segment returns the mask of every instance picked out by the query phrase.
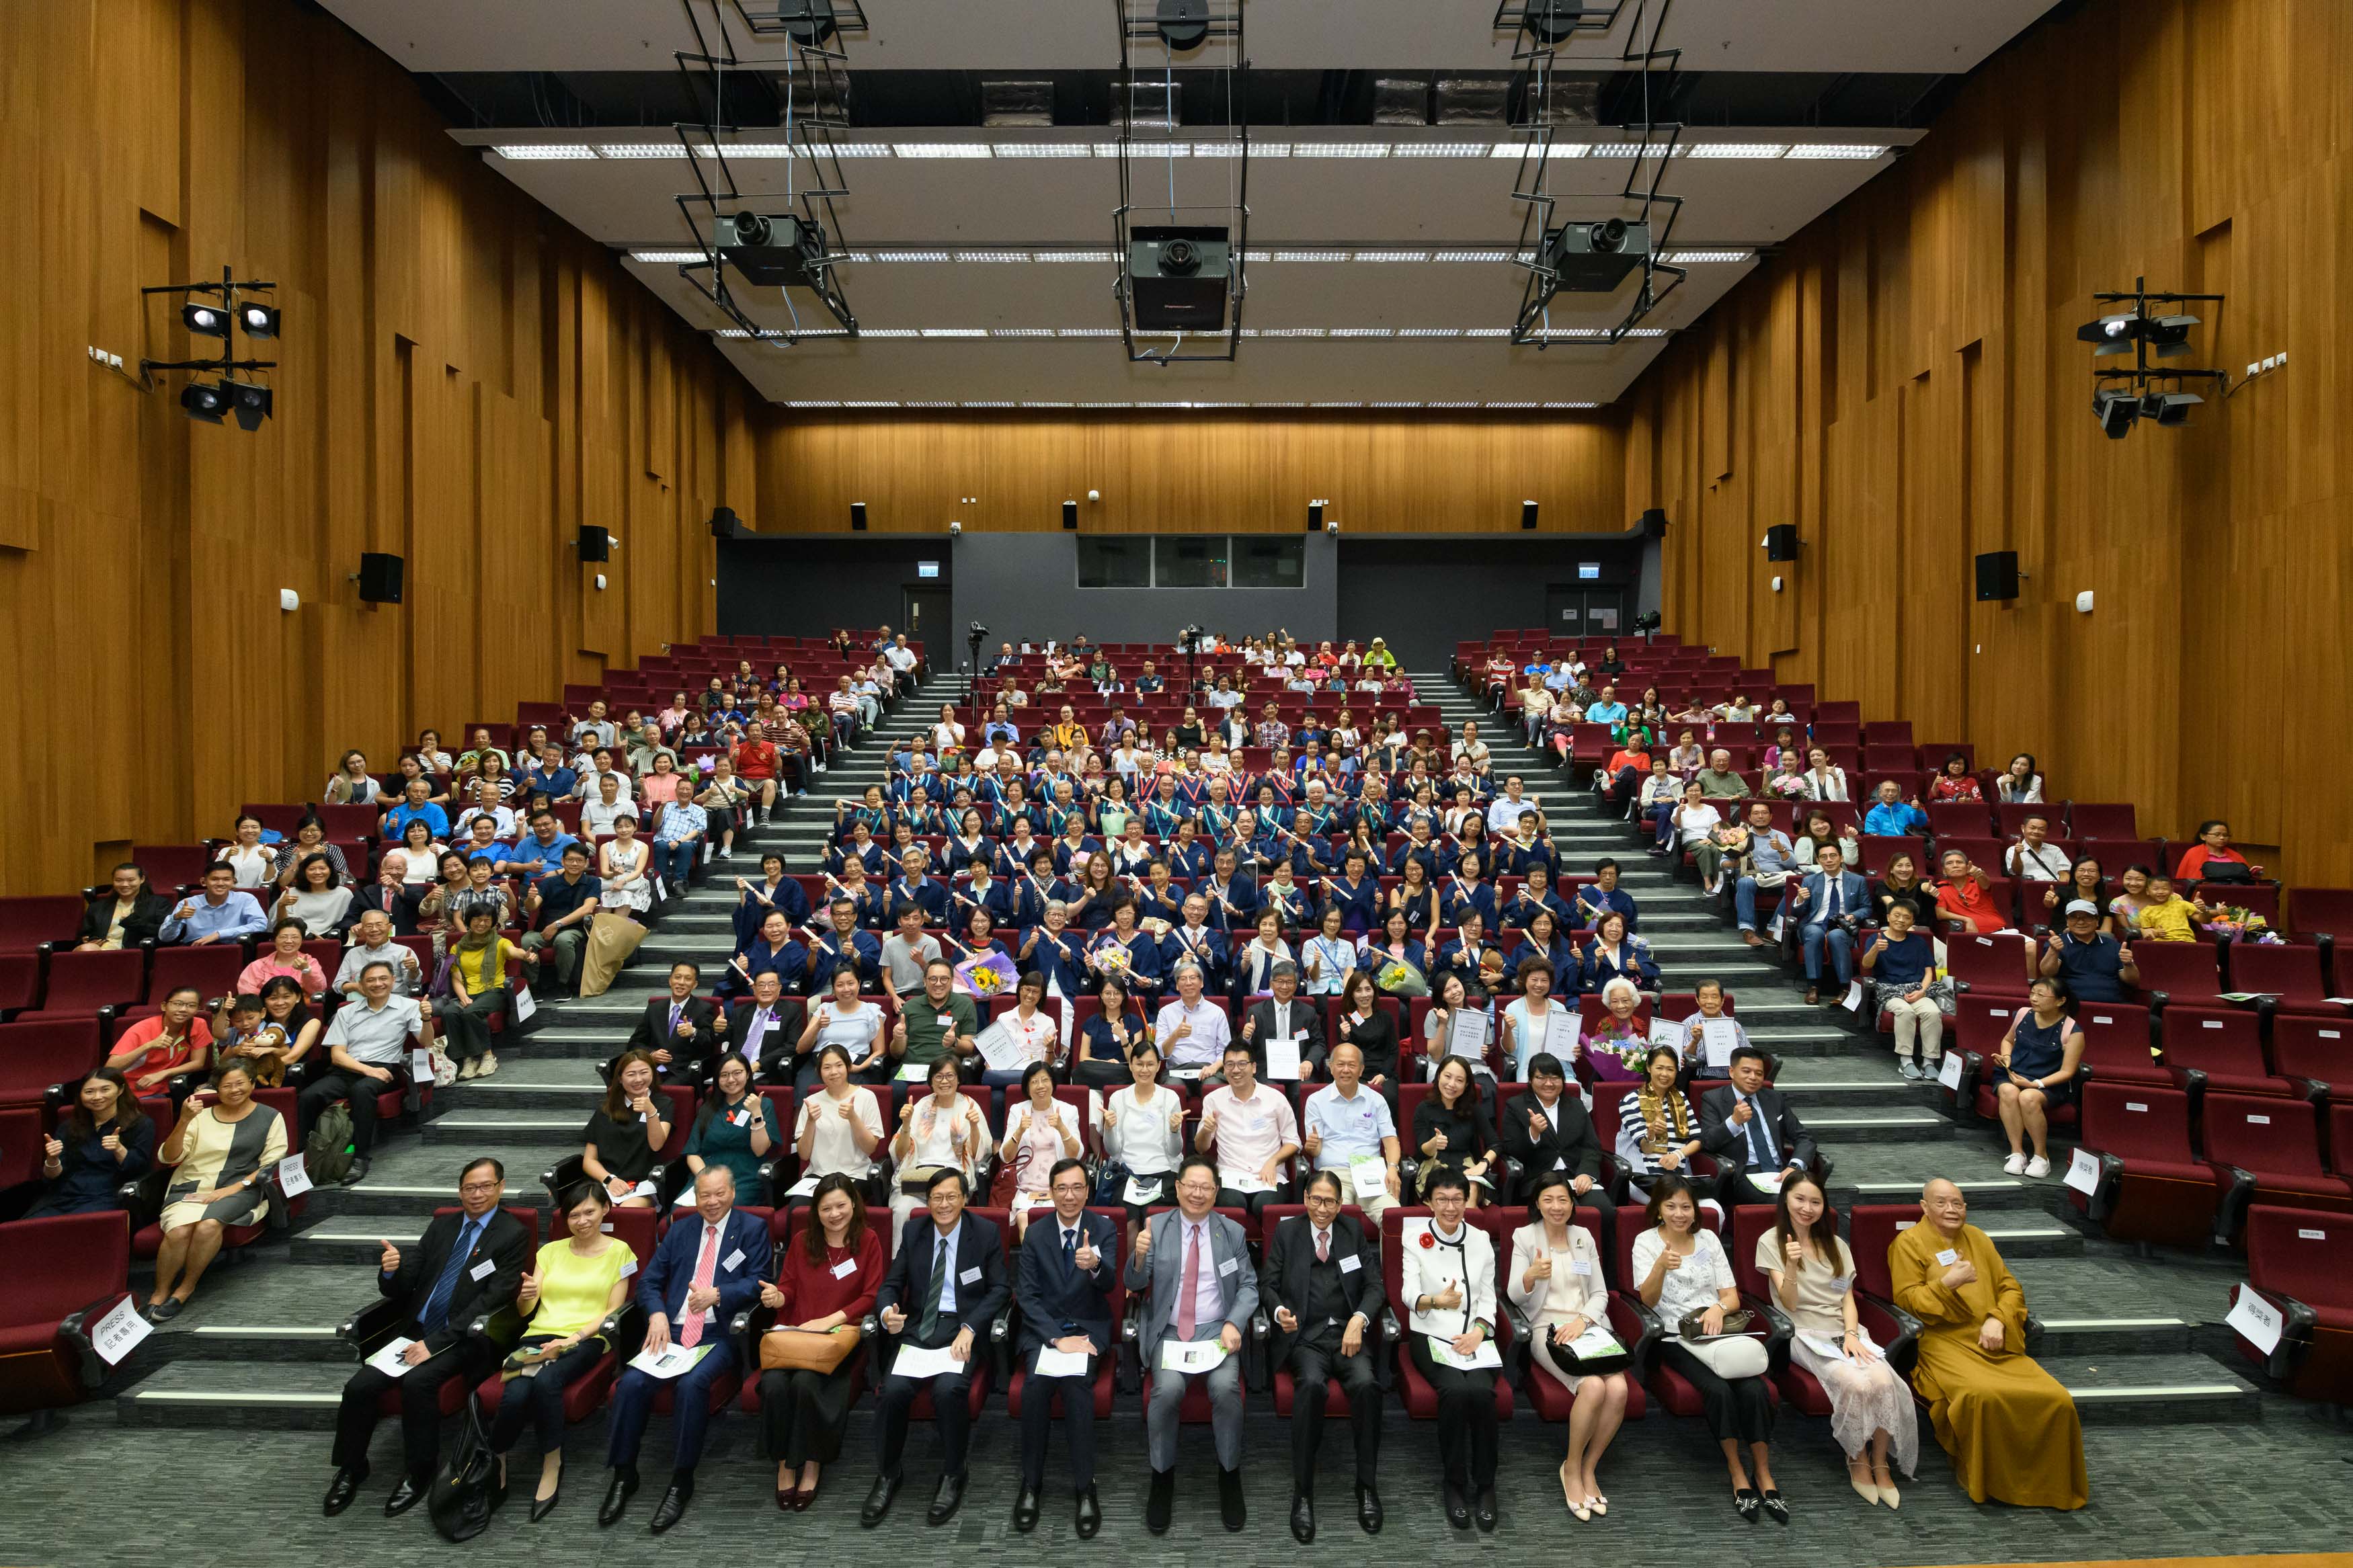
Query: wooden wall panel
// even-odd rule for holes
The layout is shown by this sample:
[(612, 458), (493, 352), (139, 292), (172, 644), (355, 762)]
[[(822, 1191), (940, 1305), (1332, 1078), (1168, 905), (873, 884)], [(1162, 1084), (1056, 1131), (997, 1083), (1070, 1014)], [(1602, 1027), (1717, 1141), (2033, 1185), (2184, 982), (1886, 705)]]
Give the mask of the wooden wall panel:
[[(2041, 26), (1990, 63), (1904, 161), (1809, 227), (1664, 353), (1629, 398), (1625, 449), (1657, 460), (1626, 465), (1626, 509), (1671, 508), (1664, 605), (1669, 627), (1863, 703), (1866, 716), (1905, 714), (1926, 740), (1965, 728), (1985, 758), (2032, 750), (2062, 795), (2135, 802), (2147, 830), (2178, 836), (2218, 815), (2296, 880), (2353, 881), (2352, 797), (2334, 716), (2353, 695), (2344, 626), (2353, 578), (2353, 450), (2333, 430), (2353, 390), (2353, 362), (2339, 352), (2353, 281), (2352, 9), (2324, 0), (2094, 0)], [(2187, 426), (2107, 441), (2091, 417), (2092, 363), (2073, 330), (2102, 311), (2091, 296), (2147, 276), (2151, 287), (2228, 293), (2205, 317), (2193, 362), (2240, 371), (2249, 360), (2287, 350), (2287, 368), (2205, 404)], [(1725, 539), (1720, 508), (1744, 497), (1755, 523), (1790, 481), (1780, 447), (1795, 449), (1801, 552), (1790, 616), (1720, 581), (1763, 572), (1755, 537)], [(2030, 579), (2010, 605), (1972, 601), (1971, 556), (2014, 547)], [(1735, 424), (1725, 448), (1712, 431), (1728, 364)], [(1709, 493), (1694, 485), (1728, 448), (1730, 470)]]
[[(0, 749), (0, 894), (84, 886), (125, 845), (224, 834), (239, 802), (307, 799), (350, 743), (387, 764), (400, 740), (428, 723), (445, 731), (710, 628), (708, 507), (723, 499), (756, 520), (747, 390), (720, 355), (623, 275), (607, 253), (536, 209), (452, 142), (403, 71), (317, 8), (284, 0), (52, 0), (0, 6), (0, 208), (20, 219), (16, 305), (0, 313), (0, 730), (32, 742)], [(176, 406), (184, 375), (139, 384), (138, 360), (192, 357), (174, 301), (140, 288), (218, 276), (222, 265), (279, 283), (285, 336), (250, 351), (276, 361), (277, 416), (256, 433), (192, 426)], [(614, 588), (585, 606), (573, 541), (584, 520), (627, 527), (625, 550), (604, 568)], [(366, 549), (407, 556), (406, 603), (364, 606), (350, 578)], [(92, 769), (51, 726), (79, 714), (139, 738), (119, 760)], [(90, 345), (124, 356), (129, 374), (91, 363)]]
[[(1290, 531), (1302, 527), (1308, 500), (1326, 497), (1344, 530), (1490, 531), (1516, 529), (1523, 500), (1537, 500), (1541, 530), (1613, 533), (1628, 527), (1620, 427), (1614, 419), (1265, 418), (1207, 416), (1197, 418), (801, 418), (762, 408), (752, 415), (764, 528), (794, 531), (843, 531), (851, 501), (865, 500), (873, 531), (940, 532), (951, 518), (985, 531), (1056, 530), (1064, 499), (1081, 500), (1084, 527), (1092, 531)], [(1083, 501), (1090, 488), (1103, 492), (1099, 505)]]

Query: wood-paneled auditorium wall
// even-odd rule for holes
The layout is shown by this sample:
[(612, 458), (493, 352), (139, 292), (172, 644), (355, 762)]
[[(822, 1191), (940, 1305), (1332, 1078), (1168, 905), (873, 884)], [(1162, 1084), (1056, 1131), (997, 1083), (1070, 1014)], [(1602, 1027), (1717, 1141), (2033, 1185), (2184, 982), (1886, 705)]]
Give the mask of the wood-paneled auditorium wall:
[[(951, 517), (976, 530), (1057, 530), (1064, 500), (1080, 500), (1083, 530), (1101, 532), (1292, 531), (1303, 527), (1308, 500), (1324, 497), (1345, 532), (1517, 530), (1523, 500), (1538, 500), (1541, 531), (1605, 532), (1625, 529), (1620, 426), (1614, 416), (1520, 419), (1198, 416), (891, 418), (805, 417), (770, 411), (758, 434), (763, 530), (839, 531), (848, 527), (851, 502), (866, 501), (872, 531), (942, 532)], [(1090, 488), (1103, 492), (1099, 504), (1083, 500)]]
[[(1885, 715), (1909, 715), (1922, 739), (1968, 737), (1998, 762), (2016, 748), (2037, 752), (2058, 795), (2137, 803), (2144, 831), (2185, 836), (2200, 817), (2222, 816), (2298, 881), (2353, 880), (2353, 775), (2344, 766), (2353, 567), (2353, 447), (2336, 428), (2353, 399), (2353, 361), (2343, 351), (2353, 256), (2353, 10), (2336, 0), (2102, 0), (2038, 29), (1990, 64), (1901, 163), (1810, 227), (1670, 349), (1630, 399), (1626, 508), (1663, 505), (1676, 523), (1665, 542), (1665, 624)], [(2131, 287), (2139, 274), (2154, 288), (2227, 294), (2193, 335), (2194, 363), (2233, 369), (2284, 349), (2288, 366), (2194, 410), (2189, 425), (2107, 440), (2091, 415), (2092, 358), (2073, 331), (2103, 312), (2093, 293)], [(2030, 576), (2015, 603), (1974, 602), (1971, 556), (2009, 548)], [(1758, 541), (1774, 522), (1799, 525), (1801, 559), (1768, 563)]]
[[(383, 766), (417, 726), (492, 717), (712, 624), (710, 507), (725, 499), (750, 515), (751, 447), (743, 385), (725, 362), (589, 244), (455, 147), (404, 73), (322, 13), (282, 0), (43, 0), (0, 5), (0, 199), (14, 285), (0, 321), (0, 892), (54, 891), (81, 884), (128, 844), (225, 834), (238, 803), (314, 798), (341, 747), (356, 743)], [(139, 288), (217, 276), (223, 264), (280, 285), (276, 417), (256, 433), (192, 425), (178, 410), (176, 375), (150, 389), (89, 361), (86, 344), (137, 360), (194, 358), (174, 301)], [(406, 604), (367, 607), (348, 578), (367, 549), (406, 557)], [(598, 593), (570, 542), (583, 521), (611, 527), (622, 539)], [(298, 613), (277, 608), (281, 587), (301, 595)]]

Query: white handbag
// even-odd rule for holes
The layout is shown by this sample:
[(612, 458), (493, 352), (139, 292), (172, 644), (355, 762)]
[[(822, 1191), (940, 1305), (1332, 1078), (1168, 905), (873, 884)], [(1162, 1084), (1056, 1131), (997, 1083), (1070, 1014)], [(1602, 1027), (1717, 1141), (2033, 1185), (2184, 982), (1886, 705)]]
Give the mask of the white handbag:
[(1768, 1369), (1768, 1355), (1763, 1340), (1745, 1335), (1731, 1335), (1710, 1340), (1682, 1342), (1685, 1349), (1709, 1367), (1718, 1377), (1727, 1380), (1760, 1376)]

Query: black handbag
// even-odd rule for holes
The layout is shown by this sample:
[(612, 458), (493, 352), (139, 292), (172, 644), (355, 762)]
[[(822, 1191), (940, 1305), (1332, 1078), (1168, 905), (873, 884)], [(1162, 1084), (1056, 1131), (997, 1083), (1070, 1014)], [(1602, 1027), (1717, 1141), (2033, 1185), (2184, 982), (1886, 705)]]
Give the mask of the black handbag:
[(470, 1396), (466, 1407), (466, 1423), (452, 1458), (433, 1480), (427, 1504), (433, 1526), (444, 1539), (455, 1542), (471, 1540), (486, 1529), (496, 1500), (497, 1456), (492, 1453), (482, 1430), (478, 1403)]

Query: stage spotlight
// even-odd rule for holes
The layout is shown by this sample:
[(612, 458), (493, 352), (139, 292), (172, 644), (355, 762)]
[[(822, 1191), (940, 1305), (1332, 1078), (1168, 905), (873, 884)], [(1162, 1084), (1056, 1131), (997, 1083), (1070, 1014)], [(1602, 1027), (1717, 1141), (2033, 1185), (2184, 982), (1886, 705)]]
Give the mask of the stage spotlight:
[(1662, 623), (1662, 615), (1656, 611), (1648, 611), (1638, 615), (1632, 622), (1633, 628), (1636, 632), (1647, 635), (1658, 629)]
[(2147, 394), (2140, 399), (2140, 417), (2150, 420), (2161, 426), (2178, 426), (2187, 422), (2190, 408), (2202, 403), (2203, 399), (2197, 395), (2180, 392)]
[(2105, 435), (2111, 439), (2122, 439), (2131, 431), (2141, 412), (2141, 399), (2129, 390), (2104, 389), (2095, 392), (2094, 409)]
[(2128, 352), (2139, 324), (2138, 319), (2130, 314), (2114, 314), (2078, 328), (2077, 340), (2094, 344), (2094, 358)]
[(1609, 293), (1615, 290), (1643, 261), (1651, 248), (1651, 225), (1612, 217), (1598, 221), (1569, 223), (1546, 233), (1541, 264), (1552, 272), (1561, 291)]
[(237, 307), (237, 323), (247, 335), (253, 338), (274, 339), (279, 335), (280, 313), (277, 308), (247, 301)]
[(262, 422), (272, 416), (274, 401), (272, 391), (268, 385), (233, 381), (223, 381), (221, 387), (240, 427), (248, 432), (257, 430)]
[(2142, 336), (2150, 345), (2156, 356), (2161, 358), (2179, 357), (2191, 352), (2188, 338), (2189, 327), (2199, 324), (2200, 319), (2192, 315), (2169, 315), (2144, 320), (2142, 326)]
[(721, 258), (751, 284), (765, 287), (821, 287), (827, 247), (826, 234), (818, 224), (795, 215), (765, 215), (748, 210), (717, 219), (717, 247)]
[(199, 335), (225, 339), (229, 333), (229, 318), (222, 307), (200, 300), (192, 300), (183, 304), (181, 312), (184, 324), (190, 332)]
[(223, 387), (216, 384), (192, 382), (183, 388), (180, 400), (184, 412), (194, 420), (213, 425), (220, 425), (229, 407), (229, 399)]

